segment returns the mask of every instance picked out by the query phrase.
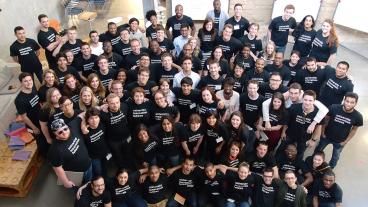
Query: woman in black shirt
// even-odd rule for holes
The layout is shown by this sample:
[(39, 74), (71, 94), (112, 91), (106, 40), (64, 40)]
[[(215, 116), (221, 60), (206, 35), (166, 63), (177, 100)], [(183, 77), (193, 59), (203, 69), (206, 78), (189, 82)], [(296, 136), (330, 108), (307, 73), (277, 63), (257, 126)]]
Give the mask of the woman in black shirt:
[(81, 89), (80, 93), (79, 98), (80, 96), (78, 103), (78, 108), (82, 111), (86, 111), (92, 107), (95, 107), (99, 105), (99, 100), (95, 97), (93, 92), (92, 89), (87, 86), (85, 86)]
[(53, 87), (60, 89), (59, 88), (59, 80), (54, 71), (50, 69), (46, 69), (43, 74), (43, 82), (39, 89), (38, 90), (39, 101), (41, 104), (42, 106), (46, 101), (46, 96), (47, 90)]
[(106, 94), (105, 88), (97, 75), (98, 74), (92, 73), (88, 76), (87, 81), (87, 85), (91, 90), (92, 88), (93, 93), (98, 100), (100, 104), (102, 104)]
[(199, 29), (198, 33), (198, 37), (200, 41), (200, 48), (202, 52), (203, 56), (203, 60), (205, 60), (210, 57), (212, 51), (213, 51), (215, 45), (215, 41), (217, 38), (218, 31), (214, 28), (214, 23), (212, 18), (206, 18), (201, 29)]
[(294, 47), (293, 45), (293, 50), (299, 51), (301, 59), (305, 59), (308, 55), (311, 49), (312, 45), (312, 43), (316, 34), (316, 31), (314, 30), (315, 22), (314, 17), (311, 15), (306, 15), (298, 25), (292, 34), (294, 36), (295, 40)]
[(196, 164), (203, 163), (201, 158), (203, 157), (203, 146), (202, 144), (204, 132), (201, 117), (197, 114), (193, 114), (189, 117), (189, 121), (185, 128), (184, 127), (185, 133), (185, 137), (181, 141), (181, 145), (183, 149), (185, 155), (188, 156), (192, 155), (195, 159), (198, 163)]
[(133, 128), (139, 124), (144, 124), (147, 126), (151, 126), (152, 120), (152, 103), (149, 99), (145, 101), (145, 93), (144, 89), (140, 87), (137, 87), (132, 90), (131, 96), (132, 94), (132, 99), (127, 101), (128, 109), (128, 115), (129, 123), (131, 127), (132, 131), (133, 130), (135, 129)]
[(153, 165), (149, 167), (148, 174), (148, 178), (146, 178), (144, 182), (141, 187), (142, 187), (142, 195), (147, 204), (150, 205), (157, 207), (165, 207), (167, 202), (167, 198), (166, 197), (168, 188), (167, 179), (166, 175), (165, 175), (160, 172), (160, 168), (156, 165)]
[(71, 74), (67, 74), (64, 79), (65, 81), (65, 83), (63, 89), (63, 95), (66, 96), (72, 100), (74, 104), (78, 104), (80, 91), (82, 87), (79, 82), (75, 77), (75, 76)]
[(144, 124), (139, 124), (136, 129), (136, 135), (137, 139), (133, 142), (134, 148), (134, 158), (135, 168), (139, 169), (146, 168), (151, 165), (156, 165), (157, 161), (156, 156), (159, 142), (152, 135)]
[(241, 151), (248, 153), (254, 151), (255, 135), (254, 130), (245, 124), (242, 113), (239, 111), (234, 111), (230, 116), (230, 120), (228, 124), (229, 135), (230, 139), (229, 138), (229, 143), (233, 141), (237, 141), (241, 143)]

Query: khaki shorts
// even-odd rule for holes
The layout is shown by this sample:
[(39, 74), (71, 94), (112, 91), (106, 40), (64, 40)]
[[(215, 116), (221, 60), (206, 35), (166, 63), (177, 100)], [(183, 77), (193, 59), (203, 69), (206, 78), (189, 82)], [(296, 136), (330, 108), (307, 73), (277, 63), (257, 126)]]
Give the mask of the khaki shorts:
[(154, 204), (147, 204), (147, 207), (166, 207), (166, 204), (168, 200), (166, 199), (164, 200), (161, 201), (161, 202)]

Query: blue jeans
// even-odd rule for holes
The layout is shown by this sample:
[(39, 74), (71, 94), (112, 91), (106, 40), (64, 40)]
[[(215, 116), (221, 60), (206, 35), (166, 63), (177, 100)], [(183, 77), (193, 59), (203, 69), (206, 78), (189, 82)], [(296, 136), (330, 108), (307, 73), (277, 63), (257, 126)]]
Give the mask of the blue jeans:
[(84, 173), (83, 180), (83, 184), (88, 182), (91, 181), (92, 177), (92, 163)]
[(317, 206), (322, 207), (334, 207), (337, 205), (334, 203), (319, 203), (319, 205)]
[(121, 202), (112, 202), (112, 207), (147, 207), (147, 205), (146, 203), (140, 196), (136, 195), (132, 194), (134, 195), (129, 196), (125, 201)]
[(107, 175), (107, 170), (106, 161), (107, 163), (106, 159), (102, 158), (100, 159), (92, 159), (92, 170), (93, 176), (96, 176), (100, 175), (104, 177), (105, 179)]
[(340, 143), (332, 141), (330, 138), (326, 137), (327, 138), (321, 138), (319, 143), (315, 150), (315, 152), (319, 151), (323, 151), (328, 144), (332, 144), (333, 146), (332, 156), (330, 161), (329, 164), (331, 168), (334, 168), (339, 160), (340, 154), (342, 152), (344, 145), (343, 147)]
[[(195, 193), (191, 193), (193, 194), (188, 198), (187, 199), (186, 197), (185, 206), (190, 207), (195, 207), (199, 206), (197, 204), (197, 197)], [(174, 200), (174, 196), (175, 195), (171, 196), (167, 203), (167, 207), (177, 207), (182, 206), (181, 204)]]
[(225, 207), (250, 207), (250, 204), (246, 201), (240, 202), (236, 202), (226, 201), (226, 203)]
[(275, 52), (279, 52), (284, 53), (286, 49), (286, 45), (284, 46), (276, 46), (275, 50), (277, 51)]

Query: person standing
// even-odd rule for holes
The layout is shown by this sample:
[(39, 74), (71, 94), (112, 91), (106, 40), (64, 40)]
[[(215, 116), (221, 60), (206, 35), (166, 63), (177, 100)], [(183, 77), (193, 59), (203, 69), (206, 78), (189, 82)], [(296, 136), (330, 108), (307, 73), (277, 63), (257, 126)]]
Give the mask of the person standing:
[(284, 182), (280, 184), (276, 198), (275, 205), (273, 206), (278, 207), (305, 207), (307, 206), (306, 199), (306, 194), (302, 186), (298, 185), (296, 176), (294, 172), (289, 170), (290, 171), (286, 171), (285, 175)]
[(328, 171), (330, 172), (325, 173), (322, 180), (319, 180), (314, 184), (313, 189), (313, 207), (330, 207), (334, 206), (337, 207), (341, 207), (342, 205), (342, 200), (343, 192), (341, 188), (335, 181), (335, 175), (332, 171)]
[(213, 19), (214, 23), (214, 27), (218, 32), (220, 36), (220, 32), (223, 30), (225, 23), (226, 25), (225, 21), (229, 19), (229, 15), (223, 10), (221, 10), (221, 1), (219, 0), (214, 0), (213, 3), (213, 7), (214, 9), (208, 12), (206, 16), (206, 18), (210, 18)]
[(40, 47), (36, 41), (32, 39), (26, 37), (24, 28), (20, 26), (18, 26), (14, 28), (14, 33), (17, 39), (10, 47), (10, 55), (13, 59), (14, 61), (19, 63), (21, 66), (21, 71), (23, 72), (27, 72), (31, 74), (33, 79), (34, 74), (36, 75), (40, 83), (42, 83), (42, 66), (40, 61), (38, 58), (40, 51), (39, 52)]
[(272, 20), (268, 28), (269, 29), (268, 34), (268, 38), (274, 42), (276, 46), (276, 52), (280, 52), (284, 53), (287, 45), (289, 32), (292, 32), (296, 27), (296, 20), (291, 16), (293, 15), (295, 11), (295, 7), (290, 4), (285, 6), (284, 10), (284, 14), (273, 19)]
[(248, 32), (249, 25), (249, 21), (245, 18), (242, 15), (243, 8), (242, 4), (238, 3), (237, 2), (234, 6), (234, 16), (230, 18), (225, 21), (225, 24), (229, 24), (233, 25), (234, 29), (233, 34), (232, 36), (240, 40), (240, 38), (244, 36), (244, 32), (246, 31)]
[(56, 61), (54, 57), (52, 55), (54, 49), (61, 43), (61, 39), (56, 30), (53, 28), (49, 26), (49, 21), (48, 16), (44, 14), (40, 14), (38, 17), (39, 22), (41, 26), (39, 33), (38, 31), (37, 39), (38, 43), (45, 49), (45, 53), (47, 61), (49, 65), (49, 68), (55, 68), (56, 66)]
[(323, 126), (323, 130), (322, 137), (317, 147), (316, 146), (316, 151), (322, 151), (328, 144), (332, 144), (333, 148), (332, 157), (329, 164), (331, 168), (334, 168), (344, 147), (355, 135), (359, 127), (363, 125), (363, 118), (361, 113), (355, 109), (356, 105), (358, 101), (358, 94), (351, 92), (346, 93), (346, 94), (342, 105), (338, 104), (334, 104), (329, 107), (329, 113), (327, 114), (327, 118), (328, 122)]
[[(165, 29), (168, 39), (174, 40), (174, 39), (180, 35), (180, 33), (181, 25), (185, 23), (189, 25), (191, 28), (191, 36), (194, 36), (196, 30), (192, 18), (189, 17), (185, 15), (183, 15), (183, 6), (179, 4), (175, 6), (175, 15), (169, 18), (168, 18)], [(170, 28), (172, 28), (172, 32), (169, 31)]]

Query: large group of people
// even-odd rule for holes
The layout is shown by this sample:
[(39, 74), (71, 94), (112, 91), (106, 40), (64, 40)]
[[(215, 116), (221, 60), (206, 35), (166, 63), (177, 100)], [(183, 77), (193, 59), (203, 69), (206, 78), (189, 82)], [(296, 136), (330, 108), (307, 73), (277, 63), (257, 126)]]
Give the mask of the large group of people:
[[(128, 23), (119, 26), (112, 22), (108, 23), (106, 32), (90, 31), (88, 43), (78, 39), (77, 28), (71, 26), (63, 37), (49, 25), (48, 16), (43, 14), (37, 16), (41, 27), (36, 41), (26, 37), (24, 27), (16, 26), (14, 32), (17, 39), (10, 47), (10, 55), (22, 66), (19, 78), (21, 89), (15, 100), (15, 106), (24, 123), (33, 131), (40, 153), (46, 156), (58, 178), (66, 188), (74, 189), (77, 193), (76, 206), (156, 207), (195, 206), (234, 207), (299, 206), (342, 206), (342, 190), (336, 182), (333, 170), (337, 165), (342, 149), (354, 136), (358, 128), (363, 125), (363, 117), (355, 108), (358, 102), (358, 95), (353, 92), (353, 82), (348, 74), (349, 62), (339, 61), (335, 69), (331, 64), (336, 55), (338, 41), (333, 22), (325, 19), (319, 31), (314, 30), (315, 22), (313, 16), (307, 15), (298, 25), (293, 17), (295, 10), (294, 5), (287, 5), (282, 16), (273, 18), (268, 28), (268, 41), (264, 48), (258, 35), (259, 25), (243, 17), (243, 4), (237, 3), (234, 7), (234, 16), (230, 17), (221, 7), (220, 0), (213, 0), (214, 9), (208, 12), (202, 27), (197, 33), (192, 18), (183, 14), (183, 5), (175, 5), (175, 15), (168, 19), (165, 27), (158, 24), (155, 10), (148, 11), (145, 18), (152, 23), (148, 28), (139, 27), (139, 19), (131, 18)], [(77, 186), (68, 178), (67, 171), (83, 172), (83, 186)], [(294, 36), (295, 42), (289, 59), (283, 59), (289, 35)], [(44, 50), (49, 68), (43, 70), (38, 57), (41, 46)], [(328, 162), (323, 151), (328, 144), (333, 144), (332, 159)], [(306, 157), (305, 150), (315, 148), (313, 155)], [(34, 74), (42, 85), (37, 89), (34, 83)], [(114, 177), (108, 177), (113, 169), (118, 169)]]

